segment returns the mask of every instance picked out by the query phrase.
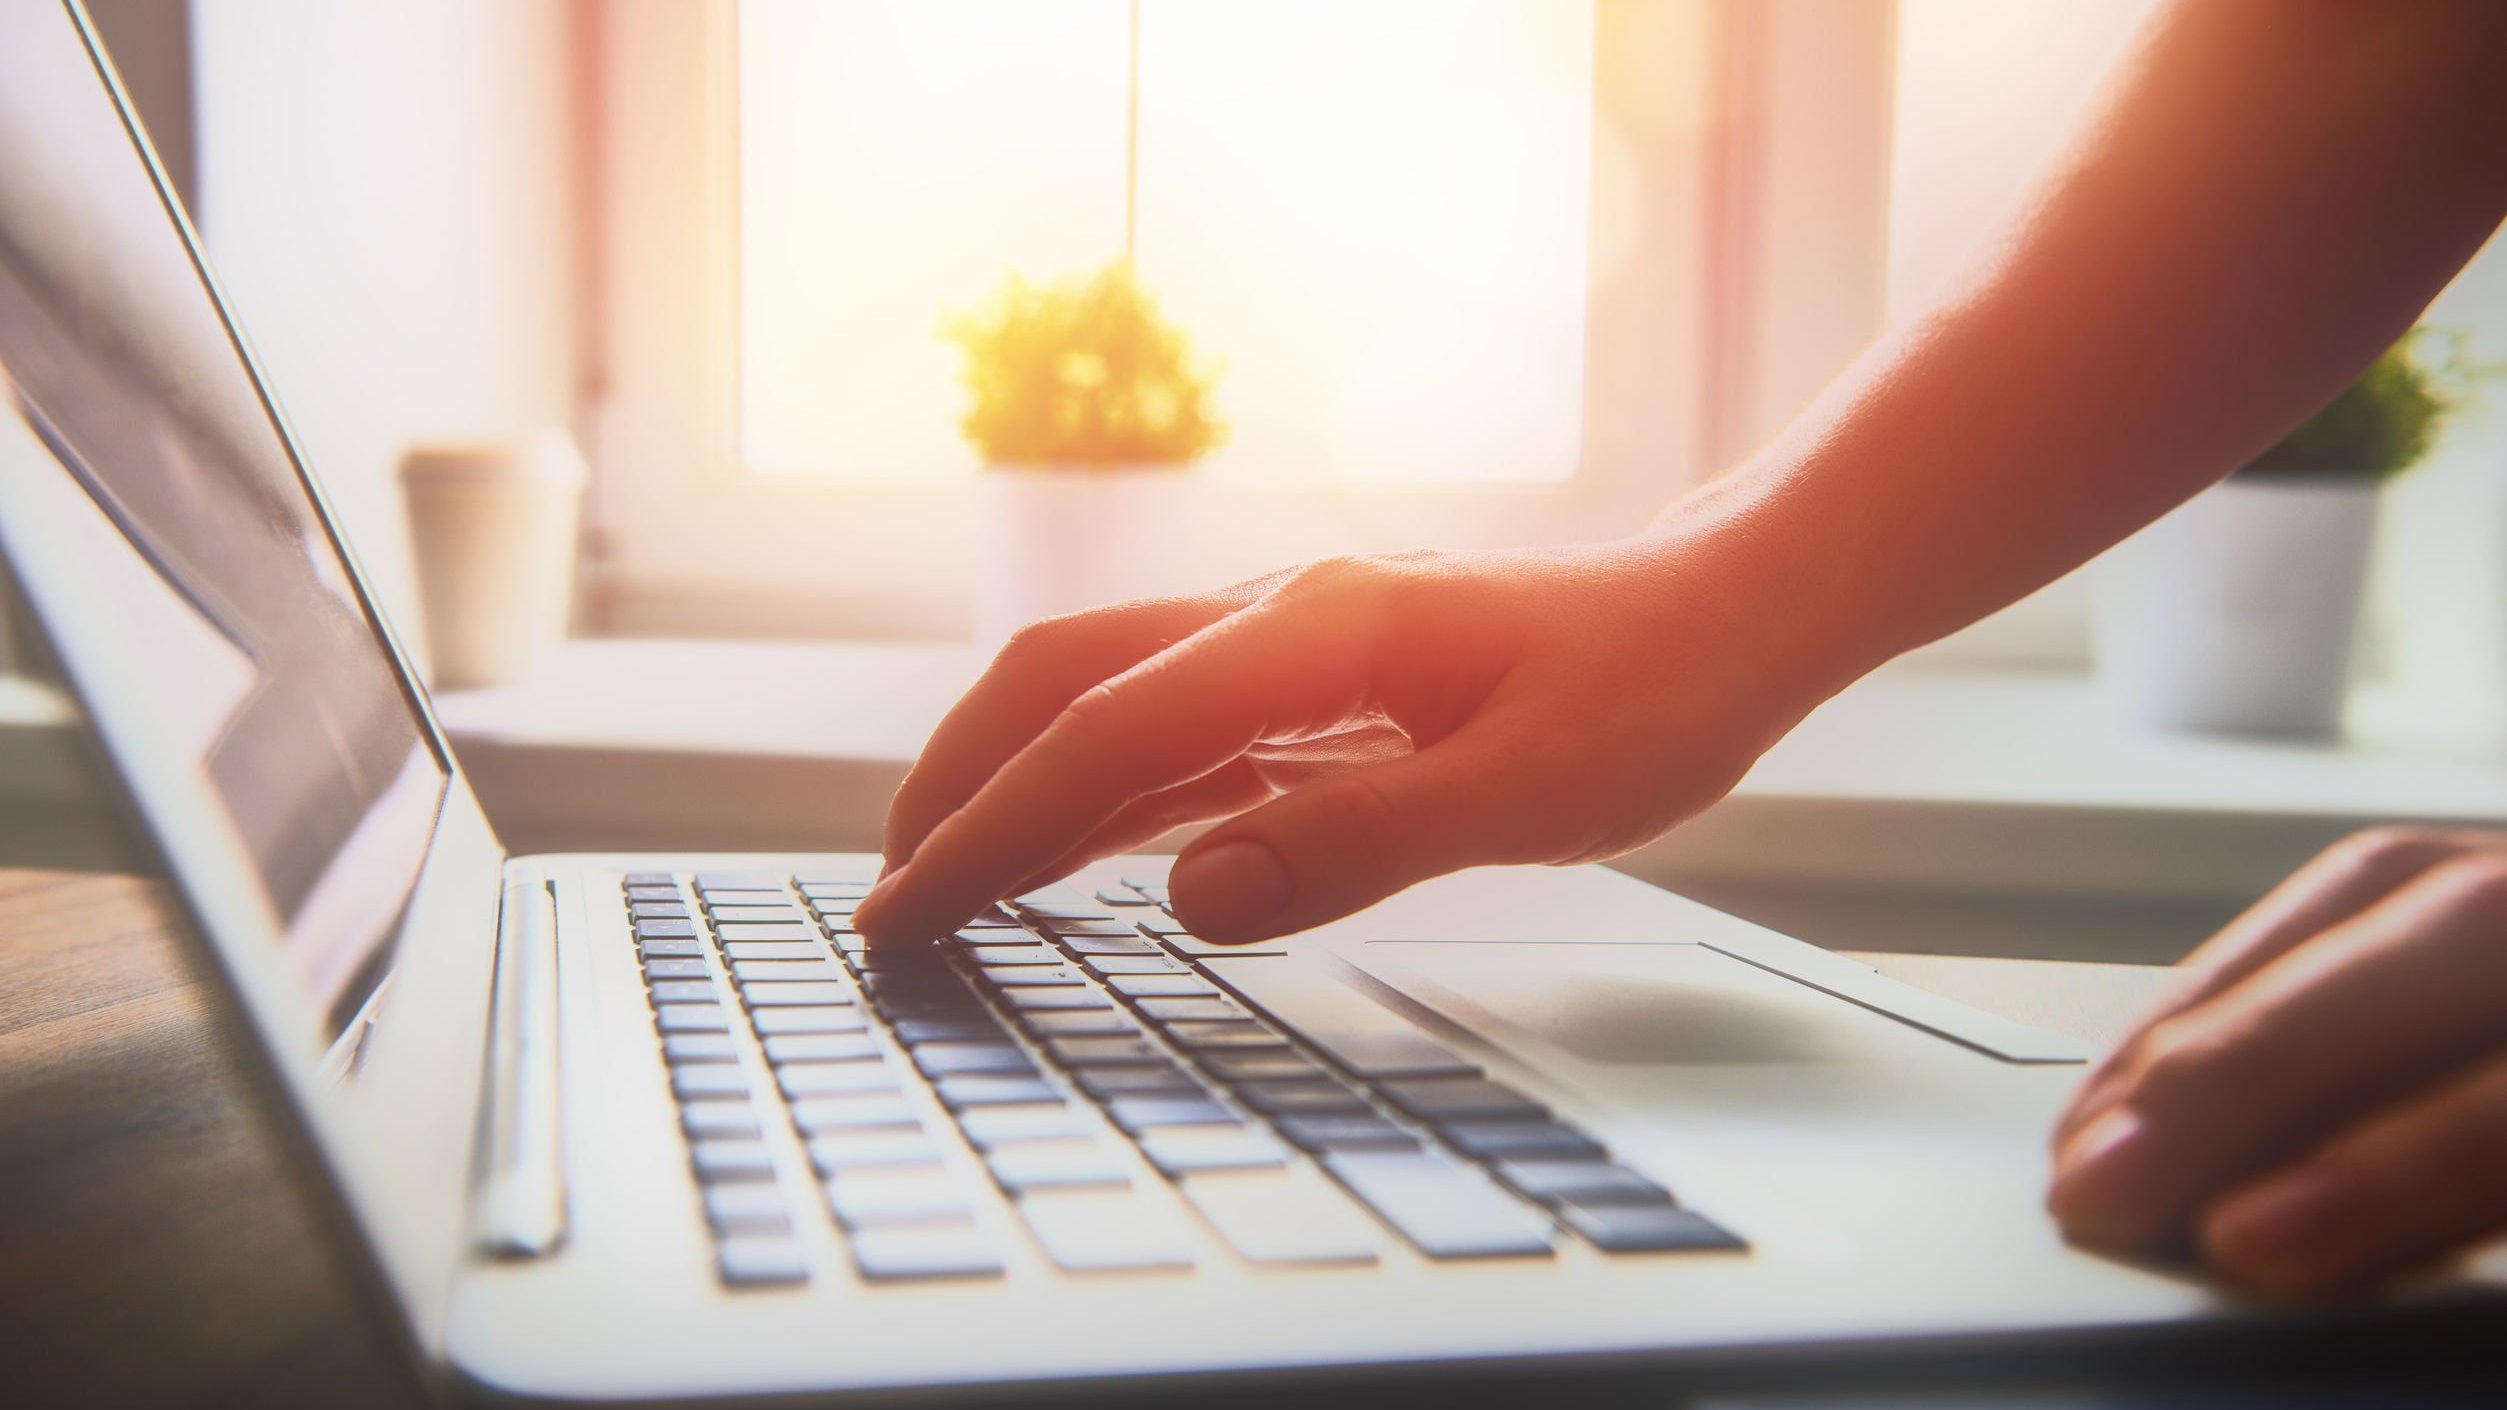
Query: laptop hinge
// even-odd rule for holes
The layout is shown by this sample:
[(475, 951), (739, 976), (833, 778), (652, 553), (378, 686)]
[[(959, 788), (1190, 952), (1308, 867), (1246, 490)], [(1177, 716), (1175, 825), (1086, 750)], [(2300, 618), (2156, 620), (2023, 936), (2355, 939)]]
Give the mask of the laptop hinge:
[(499, 1258), (542, 1257), (556, 1251), (567, 1231), (567, 1198), (562, 1143), (556, 908), (549, 887), (542, 881), (508, 881), (500, 916), (490, 1062), (490, 1102), (475, 1234), (481, 1251)]

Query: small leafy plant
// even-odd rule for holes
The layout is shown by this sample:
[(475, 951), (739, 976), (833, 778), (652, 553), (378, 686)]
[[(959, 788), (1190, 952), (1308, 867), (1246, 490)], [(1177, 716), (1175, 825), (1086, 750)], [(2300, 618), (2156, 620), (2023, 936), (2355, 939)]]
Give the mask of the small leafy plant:
[(1215, 374), (1197, 365), (1185, 335), (1165, 320), (1126, 257), (1089, 274), (1038, 285), (1010, 272), (987, 304), (943, 318), (943, 334), (962, 349), (971, 404), (961, 423), (962, 434), (992, 465), (1100, 468), (1186, 465), (1223, 441), (1227, 429), (1215, 416), (1212, 393)]
[(2351, 477), (2382, 481), (2411, 468), (2424, 458), (2447, 419), (2470, 404), (2473, 384), (2485, 373), (2464, 357), (2462, 334), (2420, 327), (2405, 335), (2324, 407), (2238, 473), (2258, 477)]

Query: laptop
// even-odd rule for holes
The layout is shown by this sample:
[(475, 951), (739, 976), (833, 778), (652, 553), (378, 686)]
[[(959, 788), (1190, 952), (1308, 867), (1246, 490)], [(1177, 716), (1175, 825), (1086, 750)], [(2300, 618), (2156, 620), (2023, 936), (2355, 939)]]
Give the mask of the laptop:
[(1169, 911), (1159, 858), (1113, 860), (922, 946), (868, 952), (848, 920), (877, 870), (871, 855), (508, 855), (498, 842), (356, 566), (80, 10), (24, 3), (0, 12), (0, 546), (173, 888), (312, 1185), (334, 1202), (341, 1245), (436, 1388), (476, 1398), (610, 1403), (961, 1390), (1259, 1387), (1263, 1376), (1791, 1357), (1812, 1349), (2157, 1326), (2220, 1311), (2196, 1282), (2068, 1250), (2039, 1208), (2045, 1130), (2085, 1055), (2077, 1044), (1917, 992), (1823, 951), (1597, 867), (1462, 873), (1285, 942), (1225, 951), (1196, 940)]

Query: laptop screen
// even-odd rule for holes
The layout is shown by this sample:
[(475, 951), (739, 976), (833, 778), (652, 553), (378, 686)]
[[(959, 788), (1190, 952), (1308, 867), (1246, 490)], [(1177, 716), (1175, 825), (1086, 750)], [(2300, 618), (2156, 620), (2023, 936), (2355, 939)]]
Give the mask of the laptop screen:
[(388, 987), (395, 938), (445, 796), (449, 770), (205, 278), (95, 72), (46, 44), (0, 45), (0, 413), (22, 419), (128, 546), (90, 561), (80, 626), (124, 637), (108, 667), (120, 678), (82, 680), (85, 691), (150, 701), (150, 727), (178, 736), (240, 844), (290, 972), (334, 1039)]

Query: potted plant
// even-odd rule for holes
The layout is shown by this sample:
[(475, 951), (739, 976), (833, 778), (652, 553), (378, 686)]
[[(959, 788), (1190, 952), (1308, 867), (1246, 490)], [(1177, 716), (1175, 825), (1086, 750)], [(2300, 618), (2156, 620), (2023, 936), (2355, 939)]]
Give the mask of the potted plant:
[(1010, 273), (988, 304), (946, 318), (943, 333), (963, 350), (970, 404), (960, 429), (986, 463), (978, 487), (975, 611), (978, 637), (997, 642), (1026, 622), (1122, 599), (1198, 586), (1191, 573), (1193, 488), (1183, 471), (1225, 438), (1211, 395), (1215, 375), (1198, 363), (1184, 334), (1165, 320), (1126, 257), (1088, 274), (1039, 285)]
[(2308, 737), (2330, 737), (2340, 725), (2381, 484), (2422, 461), (2447, 418), (2466, 402), (2471, 376), (2457, 336), (2415, 328), (2323, 408), (2252, 462), (2118, 547), (2099, 565), (2095, 648), (2103, 686), (2131, 722), (2170, 729)]

